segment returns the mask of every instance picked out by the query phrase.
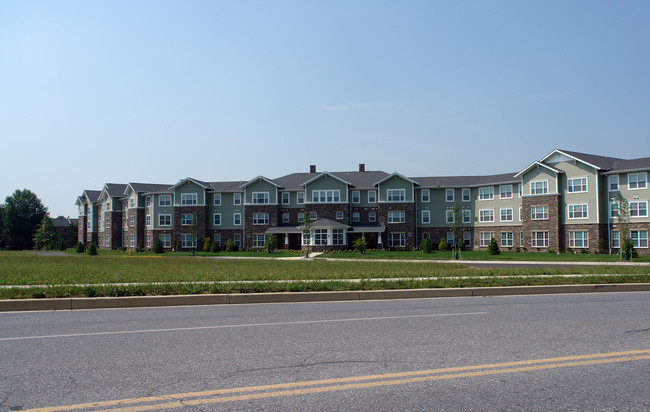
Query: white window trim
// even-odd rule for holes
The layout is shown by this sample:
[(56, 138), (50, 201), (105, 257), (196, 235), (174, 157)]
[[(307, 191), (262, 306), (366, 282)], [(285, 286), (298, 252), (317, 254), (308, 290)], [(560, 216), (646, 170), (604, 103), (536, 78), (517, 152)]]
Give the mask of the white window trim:
[(429, 224), (431, 223), (430, 214), (430, 210), (422, 210), (421, 213), (421, 223), (424, 224)]
[[(529, 187), (530, 195), (545, 195), (549, 193), (548, 182), (548, 180), (535, 180), (537, 181), (532, 181), (529, 183)], [(533, 189), (535, 184), (539, 182), (544, 183), (545, 183), (545, 187), (542, 188), (542, 190), (546, 190), (541, 193), (533, 193)], [(535, 192), (537, 191), (536, 189)]]
[[(462, 202), (470, 202), (471, 200), (471, 190), (467, 188), (463, 188), (465, 189), (462, 189), (462, 199), (461, 197)], [(465, 195), (467, 192), (467, 198), (466, 200)]]
[[(499, 198), (502, 199), (512, 199), (513, 197), (513, 185), (500, 185), (499, 188)], [(502, 193), (502, 188), (508, 188), (509, 186), (510, 192), (509, 190), (510, 194), (508, 197), (506, 193), (505, 197), (503, 191)]]
[[(629, 202), (629, 208), (630, 218), (632, 219), (643, 218), (647, 218), (648, 216), (648, 201), (646, 200), (638, 200), (640, 201)], [(632, 216), (631, 213), (632, 208), (631, 204), (645, 204), (645, 214), (643, 215)], [(641, 209), (637, 207), (637, 211)]]
[(221, 201), (222, 201), (221, 197), (221, 193), (215, 193), (213, 202), (214, 206), (221, 206)]
[[(386, 202), (395, 203), (401, 203), (406, 202), (406, 193), (405, 189), (387, 189), (386, 194)], [(398, 193), (398, 200), (394, 200), (395, 196), (396, 198), (395, 193)]]
[[(168, 207), (172, 206), (173, 202), (173, 198), (172, 195), (168, 195), (160, 195), (159, 198), (159, 207)], [(162, 203), (163, 199), (169, 199), (169, 203), (165, 202), (165, 204)]]
[(241, 193), (237, 192), (239, 193), (233, 193), (233, 205), (241, 205)]
[[(236, 226), (241, 226), (242, 222), (241, 215), (241, 213), (236, 212), (238, 213), (233, 213), (233, 225)], [(239, 220), (239, 223), (237, 223), (237, 220)]]
[[(548, 206), (540, 205), (542, 206), (531, 206), (531, 220), (536, 220), (534, 221), (543, 220), (548, 220), (549, 218)], [(533, 217), (533, 209), (537, 209), (538, 208), (546, 208), (546, 212), (545, 212), (546, 217), (538, 217)], [(542, 216), (545, 214), (543, 213), (542, 213)], [(535, 216), (539, 215), (537, 214), (535, 214)]]
[[(630, 233), (630, 239), (631, 239), (633, 243), (633, 247), (639, 249), (647, 249), (648, 247), (649, 240), (648, 235), (648, 230), (631, 230)], [(645, 237), (643, 239), (645, 240), (646, 244), (645, 246), (641, 246), (640, 243), (642, 239), (640, 235), (642, 234), (640, 233), (645, 233)], [(631, 235), (635, 232), (639, 235), (635, 238)]]
[[(588, 192), (588, 177), (586, 176), (582, 176), (584, 177), (579, 177), (567, 178), (567, 193), (572, 193), (570, 194), (577, 193), (584, 193)], [(569, 186), (570, 182), (577, 180), (581, 180), (584, 179), (584, 190), (576, 191), (571, 191), (569, 190)]]
[[(647, 172), (639, 172), (635, 173), (628, 173), (627, 177), (628, 179), (628, 190), (640, 190), (647, 189), (648, 185), (647, 178)], [(644, 181), (645, 183), (643, 187), (639, 187), (633, 188), (630, 187), (630, 177), (634, 175), (639, 175), (637, 176), (643, 175), (644, 177)], [(637, 186), (638, 184), (638, 179), (637, 181)]]
[[(479, 210), (479, 222), (482, 223), (491, 223), (495, 221), (494, 210), (495, 209), (483, 209)], [(481, 213), (484, 212), (492, 212), (487, 214), (490, 215), (491, 215), (491, 220), (485, 220), (484, 217), (485, 213)]]
[[(471, 214), (471, 210), (467, 209), (463, 209), (461, 213), (462, 215), (462, 220), (464, 224), (472, 223), (471, 222), (471, 218), (472, 218)], [(466, 218), (467, 216), (467, 220)]]
[(445, 221), (447, 224), (451, 224), (455, 223), (455, 219), (454, 212), (453, 210), (446, 210), (445, 213)]
[[(489, 201), (494, 200), (494, 186), (488, 186), (484, 187), (479, 187), (478, 192), (478, 200), (481, 201)], [(484, 189), (488, 189), (488, 193), (485, 193), (490, 196), (483, 198), (482, 199), (483, 194), (480, 192)]]
[(283, 192), (282, 195), (282, 204), (285, 205), (286, 205), (290, 204), (291, 199), (290, 198), (290, 193), (288, 192)]
[[(213, 225), (216, 226), (221, 226), (222, 224), (222, 218), (221, 213), (214, 213), (213, 218)], [(217, 224), (215, 223), (215, 219), (218, 215), (219, 217), (219, 223)]]
[[(620, 191), (620, 178), (618, 174), (616, 175), (612, 175), (608, 176), (608, 191), (611, 192), (616, 192)], [(612, 189), (612, 184), (615, 179), (616, 183), (616, 189)]]
[[(422, 189), (421, 192), (421, 202), (425, 203), (430, 202), (430, 190), (428, 189)], [(426, 197), (425, 195), (426, 193)]]
[[(361, 203), (361, 192), (359, 191), (352, 191), (351, 196), (351, 203), (357, 204)], [(356, 196), (356, 200), (355, 198)]]
[[(589, 238), (588, 231), (581, 231), (577, 230), (579, 231), (569, 231), (569, 247), (574, 248), (582, 249), (589, 248)], [(579, 240), (582, 241), (583, 245), (581, 246), (576, 246), (576, 234), (578, 233), (582, 234)], [(582, 236), (585, 235), (584, 237)]]
[[(198, 200), (198, 193), (181, 193), (180, 200), (180, 205), (183, 206), (195, 206), (199, 205)], [(190, 199), (195, 201), (192, 203), (185, 203), (187, 200), (188, 195)]]
[[(513, 222), (514, 220), (514, 212), (513, 208), (501, 208), (500, 211), (500, 221), (503, 222)], [(503, 219), (503, 211), (507, 211), (509, 210), (510, 212), (510, 219)]]
[[(168, 227), (172, 226), (172, 221), (171, 214), (159, 214), (158, 217), (159, 217), (158, 226), (164, 227)], [(162, 224), (161, 222), (161, 218), (165, 216), (169, 216), (169, 224)]]
[[(268, 192), (252, 192), (251, 196), (251, 200), (252, 204), (257, 205), (266, 204), (270, 204), (270, 193)], [(257, 197), (261, 195), (261, 202), (259, 198)]]
[[(579, 204), (571, 204), (567, 205), (567, 218), (570, 220), (584, 220), (589, 218), (588, 203), (583, 203)], [(571, 208), (573, 207), (574, 210), (573, 213), (575, 216), (575, 207), (577, 206), (581, 206), (582, 208), (582, 212), (583, 216), (581, 217), (571, 217)]]
[[(455, 190), (453, 189), (445, 189), (445, 199), (447, 203), (453, 203), (455, 200)], [(449, 193), (450, 195), (451, 193), (451, 201), (450, 198)]]
[[(368, 203), (376, 203), (377, 201), (377, 194), (375, 190), (369, 190), (368, 193)], [(371, 199), (371, 195), (372, 193), (373, 197)]]

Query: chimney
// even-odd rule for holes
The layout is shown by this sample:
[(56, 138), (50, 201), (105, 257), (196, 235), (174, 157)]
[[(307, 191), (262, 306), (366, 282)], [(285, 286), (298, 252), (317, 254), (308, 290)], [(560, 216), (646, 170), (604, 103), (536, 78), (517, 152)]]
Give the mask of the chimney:
[(359, 165), (359, 172), (365, 172), (365, 164), (361, 163)]
[(316, 173), (316, 165), (310, 165), (310, 173)]

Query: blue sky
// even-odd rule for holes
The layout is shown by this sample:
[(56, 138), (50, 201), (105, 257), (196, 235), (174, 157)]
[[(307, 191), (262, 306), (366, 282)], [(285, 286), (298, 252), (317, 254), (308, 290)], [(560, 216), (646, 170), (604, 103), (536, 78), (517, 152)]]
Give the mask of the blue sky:
[(238, 1), (4, 1), (0, 3), (0, 199), (24, 187), (36, 192), (53, 215), (76, 215), (75, 199), (85, 189), (101, 189), (104, 183), (152, 182), (172, 184), (187, 176), (208, 181), (251, 179), (260, 174), (272, 178), (318, 165), (318, 171), (356, 170), (360, 162), (369, 170), (397, 171), (408, 176), (492, 174), (518, 171), (557, 148), (625, 158), (650, 157), (650, 2), (646, 1)]

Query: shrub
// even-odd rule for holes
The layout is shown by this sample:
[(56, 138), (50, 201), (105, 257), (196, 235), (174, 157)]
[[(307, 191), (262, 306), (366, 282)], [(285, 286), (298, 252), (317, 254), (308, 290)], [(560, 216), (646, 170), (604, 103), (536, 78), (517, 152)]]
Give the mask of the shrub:
[(231, 252), (236, 251), (236, 247), (233, 240), (231, 239), (229, 239), (226, 244), (226, 250), (227, 252)]
[(84, 253), (85, 251), (85, 247), (82, 242), (78, 242), (77, 246), (76, 247), (76, 252), (79, 253)]
[(205, 252), (210, 252), (212, 249), (212, 243), (211, 239), (206, 237), (204, 241), (203, 250)]
[(446, 239), (442, 238), (438, 246), (438, 249), (444, 251), (449, 249), (448, 243), (447, 243)]
[(164, 253), (164, 249), (162, 241), (159, 239), (155, 242), (154, 247), (154, 253)]
[(361, 254), (363, 254), (367, 248), (368, 244), (365, 238), (363, 237), (362, 237), (356, 240), (355, 240), (353, 244), (354, 250), (358, 251)]
[(458, 244), (458, 248), (462, 251), (464, 251), (466, 248), (465, 242), (463, 240), (459, 240)]
[(277, 238), (273, 235), (268, 235), (270, 236), (266, 236), (265, 241), (264, 247), (268, 253), (272, 253), (273, 252), (277, 249), (278, 245)]
[(87, 250), (88, 254), (91, 255), (97, 255), (98, 253), (97, 249), (94, 243), (95, 242), (91, 242), (88, 247)]
[(430, 238), (427, 238), (423, 240), (420, 245), (420, 250), (425, 253), (427, 253), (427, 254), (432, 252), (434, 248), (434, 246)]
[(211, 246), (211, 250), (214, 254), (215, 253), (219, 252), (220, 248), (220, 246), (219, 242), (212, 242)]
[(580, 253), (583, 254), (589, 254), (589, 250), (587, 249), (581, 249)]
[(488, 245), (488, 250), (489, 254), (494, 255), (496, 255), (500, 253), (499, 245), (498, 244), (495, 238), (492, 238), (489, 244)]
[(59, 242), (58, 246), (58, 250), (61, 251), (65, 251), (66, 249), (65, 243), (63, 242)]

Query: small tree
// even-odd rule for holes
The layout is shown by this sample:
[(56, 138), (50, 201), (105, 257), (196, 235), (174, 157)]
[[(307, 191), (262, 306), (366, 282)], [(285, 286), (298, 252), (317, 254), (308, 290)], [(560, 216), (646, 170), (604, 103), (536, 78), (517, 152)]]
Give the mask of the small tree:
[(267, 235), (265, 239), (264, 249), (266, 249), (266, 250), (269, 254), (274, 252), (277, 249), (278, 245), (277, 238), (273, 235)]
[(627, 247), (628, 241), (632, 242), (629, 238), (630, 214), (629, 202), (619, 193), (617, 195), (616, 201), (618, 205), (618, 212), (617, 214), (619, 230), (619, 240), (620, 244), (619, 253), (619, 260), (622, 260), (625, 256), (625, 260), (630, 260), (631, 256), (631, 251), (628, 253)]
[(439, 241), (438, 249), (442, 251), (445, 251), (449, 249), (448, 243), (447, 242), (445, 238), (442, 238), (440, 242)]
[(227, 252), (231, 252), (236, 251), (236, 247), (233, 240), (231, 239), (229, 239), (226, 244), (226, 250)]
[(37, 229), (33, 239), (34, 245), (35, 250), (40, 250), (44, 248), (53, 249), (56, 245), (58, 239), (58, 235), (55, 227), (52, 221), (47, 214), (45, 215), (42, 220), (40, 225)]
[(366, 237), (361, 237), (356, 240), (355, 240), (353, 244), (354, 250), (358, 251), (360, 254), (364, 254), (364, 253), (367, 248), (368, 244), (365, 238)]
[(154, 253), (164, 253), (164, 248), (161, 239), (157, 239), (157, 240), (154, 245)]
[(212, 248), (212, 243), (210, 238), (206, 237), (204, 240), (203, 251), (206, 252), (210, 252)]
[(304, 214), (304, 218), (303, 222), (300, 227), (300, 231), (302, 235), (303, 241), (307, 247), (306, 253), (306, 257), (308, 257), (310, 248), (311, 237), (313, 233), (313, 222), (309, 213), (305, 210)]
[(97, 255), (98, 253), (97, 249), (93, 241), (92, 243), (92, 240), (87, 249), (87, 253), (90, 255)]
[(197, 236), (199, 229), (199, 228), (197, 220), (197, 214), (193, 212), (192, 217), (191, 223), (189, 226), (188, 231), (191, 237), (192, 245), (194, 245), (191, 249), (191, 255), (194, 256), (195, 249), (196, 247), (195, 245), (197, 241)]
[(77, 244), (76, 248), (76, 252), (79, 253), (84, 253), (86, 248), (85, 247), (81, 241), (80, 240)]
[(453, 208), (454, 221), (451, 225), (451, 230), (453, 234), (454, 238), (454, 254), (457, 259), (461, 257), (460, 249), (461, 250), (465, 249), (460, 247), (461, 240), (464, 229), (464, 224), (462, 218), (461, 210), (457, 202), (455, 202)]
[(211, 250), (214, 254), (215, 253), (219, 252), (221, 246), (219, 242), (214, 241), (211, 245)]
[(500, 253), (499, 245), (498, 244), (495, 238), (494, 239), (493, 237), (488, 245), (488, 252), (492, 255), (496, 255)]
[(421, 242), (420, 246), (420, 250), (425, 253), (427, 253), (427, 254), (432, 252), (434, 248), (434, 246), (431, 240), (427, 237)]

